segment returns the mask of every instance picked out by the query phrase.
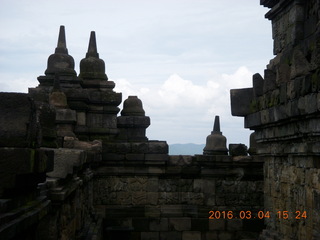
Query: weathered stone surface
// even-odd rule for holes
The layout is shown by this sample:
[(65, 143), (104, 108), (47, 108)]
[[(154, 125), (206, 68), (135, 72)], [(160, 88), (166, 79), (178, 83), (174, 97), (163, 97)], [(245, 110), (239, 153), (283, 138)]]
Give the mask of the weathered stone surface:
[(261, 111), (259, 112), (257, 112), (246, 116), (245, 119), (245, 124), (244, 124), (246, 128), (250, 128), (255, 127), (261, 124)]
[(0, 191), (0, 198), (2, 195), (3, 191), (13, 189), (15, 188), (20, 189), (18, 188), (36, 187), (38, 183), (45, 181), (45, 172), (53, 169), (53, 154), (52, 150), (48, 149), (36, 149), (38, 150), (27, 148), (0, 148), (0, 164), (2, 171), (0, 171), (1, 186)]
[(256, 135), (254, 132), (250, 134), (249, 145), (250, 143), (249, 147), (248, 152), (250, 155), (255, 155), (257, 152), (257, 144)]
[(136, 96), (130, 96), (124, 101), (123, 106), (124, 106), (122, 112), (121, 110), (121, 115), (124, 116), (145, 116), (145, 111), (143, 110), (142, 101)]
[(250, 105), (253, 99), (253, 88), (245, 88), (243, 89), (234, 89), (230, 90), (231, 104), (231, 114), (234, 116), (245, 116), (252, 112)]
[(260, 74), (258, 73), (257, 73), (253, 75), (252, 79), (253, 89), (253, 93), (255, 97), (257, 97), (263, 95), (263, 92), (264, 80)]
[(184, 231), (191, 230), (191, 218), (170, 218), (169, 221), (169, 230), (172, 231)]
[(276, 73), (269, 69), (265, 69), (264, 74), (264, 80), (263, 93), (266, 93), (273, 90), (277, 87), (276, 78)]
[(68, 109), (57, 109), (56, 112), (56, 122), (61, 123), (76, 123), (77, 120), (76, 113), (75, 111)]
[(156, 153), (167, 154), (168, 152), (168, 146), (167, 142), (163, 141), (149, 141), (148, 144), (149, 148), (149, 152), (154, 154)]
[(54, 169), (52, 172), (48, 172), (46, 176), (57, 178), (66, 178), (68, 174), (73, 174), (73, 170), (77, 167), (81, 168), (82, 166), (86, 161), (86, 155), (84, 151), (83, 150), (67, 149), (57, 149), (55, 150), (54, 151), (55, 155), (54, 160)]
[(86, 116), (85, 112), (77, 112), (77, 118), (76, 116), (77, 121), (77, 125), (85, 126), (86, 124)]
[(145, 154), (145, 160), (148, 161), (167, 161), (169, 160), (169, 156), (166, 154)]
[(1, 127), (0, 132), (0, 146), (15, 147), (27, 147), (32, 145), (32, 141), (36, 145), (36, 134), (37, 130), (35, 108), (34, 104), (27, 94), (13, 93), (1, 93), (0, 96), (1, 103), (0, 108), (0, 123)]
[(274, 5), (278, 3), (278, 0), (261, 0), (260, 3), (262, 5), (265, 7), (271, 8), (275, 6)]
[[(262, 170), (262, 163), (250, 157), (233, 158), (227, 155), (226, 140), (220, 131), (219, 121), (216, 121), (213, 131), (215, 141), (208, 141), (205, 151), (206, 155), (168, 157), (168, 144), (164, 141), (149, 141), (145, 134), (151, 118), (145, 116), (141, 101), (134, 96), (125, 101), (122, 116), (117, 117), (122, 94), (113, 92), (114, 83), (107, 80), (104, 63), (99, 57), (96, 46), (95, 34), (91, 33), (87, 56), (80, 62), (80, 76), (76, 77), (66, 48), (64, 28), (62, 28), (55, 54), (49, 57), (47, 74), (38, 78), (40, 85), (36, 88), (30, 89), (30, 95), (18, 95), (24, 100), (18, 103), (27, 107), (21, 111), (22, 117), (13, 124), (20, 124), (17, 129), (24, 142), (18, 149), (5, 154), (5, 160), (0, 158), (0, 163), (8, 171), (4, 171), (6, 188), (0, 189), (0, 193), (15, 199), (0, 200), (0, 212), (7, 214), (0, 222), (7, 224), (7, 218), (13, 219), (10, 211), (21, 207), (32, 221), (20, 225), (15, 223), (12, 227), (18, 233), (13, 237), (19, 240), (21, 235), (28, 231), (27, 239), (46, 238), (48, 233), (53, 240), (57, 238), (66, 239), (102, 239), (102, 220), (99, 215), (104, 217), (105, 237), (119, 239), (163, 239), (192, 239), (227, 238), (228, 234), (223, 235), (224, 230), (234, 237), (236, 232), (242, 232), (244, 224), (227, 224), (226, 220), (219, 226), (212, 227), (212, 221), (207, 218), (210, 210), (241, 210), (262, 207), (262, 192), (261, 181), (257, 177)], [(268, 111), (268, 124), (275, 119), (268, 108), (279, 104), (279, 90), (270, 90), (267, 95), (263, 95), (263, 86), (265, 82), (260, 75), (253, 75), (254, 89), (248, 89), (236, 96), (251, 104), (249, 111), (258, 115), (261, 122), (261, 109)], [(51, 205), (51, 212), (30, 213), (28, 200), (37, 200), (40, 195)], [(291, 190), (288, 182), (289, 174), (284, 174), (277, 189), (284, 194)], [(296, 182), (304, 182), (309, 185), (316, 185), (316, 172), (308, 172), (312, 178), (296, 177)], [(276, 134), (274, 130), (261, 133), (259, 139)], [(298, 129), (304, 134), (305, 124)], [(52, 147), (42, 151), (39, 146)], [(300, 82), (296, 81), (294, 87), (295, 92)], [(35, 103), (30, 96), (41, 102)], [(304, 104), (304, 108), (307, 113), (309, 108)], [(240, 109), (242, 114), (249, 109)], [(308, 145), (299, 147), (299, 152)], [(315, 203), (309, 200), (308, 207)], [(312, 194), (308, 193), (308, 199), (312, 199)], [(3, 224), (0, 223), (0, 235)], [(54, 77), (59, 73), (59, 78)], [(258, 100), (253, 98), (259, 96)]]
[(117, 127), (119, 128), (120, 132), (118, 138), (122, 140), (129, 141), (145, 141), (147, 140), (146, 133), (146, 129), (150, 124), (150, 119), (149, 117), (141, 116), (119, 116), (117, 119)]
[(148, 127), (150, 124), (150, 119), (149, 117), (133, 116), (120, 116), (122, 117), (118, 117), (118, 126), (122, 127)]
[(286, 83), (282, 83), (280, 86), (279, 93), (280, 94), (279, 99), (281, 104), (285, 103), (287, 100), (287, 85)]
[[(94, 30), (92, 31), (90, 35), (88, 50), (86, 54), (86, 58), (82, 59), (80, 63), (80, 71), (79, 78), (82, 79), (82, 86), (86, 88), (100, 87), (100, 81), (103, 80), (108, 80), (108, 79), (105, 73), (105, 64), (103, 60), (99, 59), (99, 55), (97, 51), (96, 39)], [(100, 80), (96, 82), (99, 84), (92, 84), (92, 82), (97, 79)]]
[(148, 143), (144, 142), (139, 142), (137, 143), (131, 143), (131, 148), (133, 153), (146, 153), (150, 150), (149, 149)]
[(108, 114), (107, 114), (88, 113), (87, 114), (86, 122), (88, 127), (95, 128), (116, 128), (117, 121), (115, 116)]
[[(272, 8), (266, 15), (272, 22), (274, 45), (274, 52), (277, 56), (272, 60), (265, 71), (264, 94), (260, 97), (256, 97), (253, 101), (255, 109), (261, 116), (261, 122), (255, 120), (255, 116), (249, 113), (245, 114), (245, 126), (254, 130), (257, 143), (255, 157), (261, 158), (264, 162), (264, 209), (287, 209), (289, 215), (299, 209), (312, 209), (315, 199), (312, 193), (319, 192), (319, 186), (314, 179), (314, 174), (318, 175), (318, 166), (312, 158), (318, 154), (318, 150), (312, 146), (318, 142), (319, 109), (317, 94), (319, 88), (318, 73), (320, 65), (313, 57), (318, 54), (317, 43), (319, 19), (319, 3), (315, 1), (261, 1), (261, 4)], [(318, 214), (317, 210), (311, 210), (307, 218), (300, 218), (300, 223), (294, 222), (294, 215), (283, 221), (282, 217), (264, 219), (267, 227), (260, 236), (260, 240), (275, 239), (311, 239), (318, 235), (319, 230), (314, 224), (314, 220)], [(234, 239), (234, 236), (230, 236), (230, 230), (236, 228), (242, 224), (244, 230), (248, 227), (261, 226), (261, 222), (256, 219), (249, 221), (244, 221), (238, 224), (231, 221), (227, 223), (228, 232), (219, 232), (219, 239)], [(262, 200), (252, 191), (261, 187), (248, 184), (247, 190), (251, 191), (250, 197), (253, 204)], [(234, 196), (226, 193), (226, 199), (217, 196), (217, 203), (232, 203)], [(242, 195), (238, 202), (247, 201)], [(223, 189), (232, 189), (232, 185), (223, 187)], [(247, 108), (251, 105), (247, 104)]]
[(105, 161), (120, 161), (125, 160), (125, 154), (109, 153), (102, 153), (102, 160)]
[[(50, 201), (45, 199), (40, 199), (34, 202), (30, 202), (24, 206), (22, 206), (14, 211), (10, 212), (5, 215), (4, 213), (1, 220), (5, 222), (5, 224), (1, 226), (0, 231), (0, 235), (1, 239), (12, 239), (12, 237), (24, 233), (23, 237), (30, 237), (35, 238), (34, 230), (32, 234), (28, 230), (40, 221), (42, 221), (44, 217), (49, 213), (50, 209)], [(15, 215), (15, 217), (11, 216)]]
[(160, 239), (167, 240), (174, 239), (178, 240), (182, 240), (181, 235), (181, 233), (179, 232), (160, 232)]
[(67, 101), (66, 96), (63, 92), (57, 91), (52, 92), (49, 96), (49, 101), (50, 105), (52, 105), (57, 108), (66, 108), (67, 106)]
[(150, 224), (149, 229), (152, 231), (159, 231), (163, 232), (168, 231), (168, 219), (166, 218), (160, 218), (162, 219), (158, 219), (150, 220)]
[(203, 154), (206, 155), (227, 155), (228, 150), (226, 147), (226, 137), (222, 135), (222, 133), (220, 130), (220, 125), (219, 116), (216, 116), (215, 118), (213, 130), (210, 135), (207, 136), (206, 140), (206, 144), (203, 150)]
[(309, 63), (305, 57), (303, 53), (300, 49), (296, 48), (293, 51), (292, 61), (291, 72), (290, 74), (291, 78), (295, 78), (300, 76), (304, 76), (308, 74), (309, 72), (310, 67)]
[(74, 60), (72, 56), (68, 55), (68, 51), (66, 47), (65, 29), (64, 26), (60, 26), (60, 28), (58, 42), (57, 46), (55, 50), (55, 53), (51, 55), (48, 59), (48, 63), (47, 68), (45, 72), (46, 75), (55, 75), (56, 73), (68, 75), (76, 75), (76, 73), (74, 69)]
[(229, 144), (229, 154), (232, 156), (246, 156), (248, 152), (247, 152), (248, 150), (246, 145), (242, 144)]
[(280, 84), (287, 81), (291, 78), (290, 73), (291, 75), (290, 70), (291, 70), (290, 65), (286, 62), (285, 62), (280, 63), (277, 69), (276, 76), (276, 81), (279, 85), (280, 82)]
[(95, 140), (91, 142), (83, 141), (79, 141), (78, 139), (71, 137), (66, 137), (68, 136), (64, 137), (64, 142), (63, 144), (64, 148), (71, 148), (85, 150), (96, 153), (96, 154), (100, 154), (102, 150), (102, 142), (98, 140)]
[(231, 231), (235, 231), (243, 229), (242, 228), (242, 223), (241, 219), (229, 219), (227, 222), (227, 230)]
[(159, 233), (157, 232), (141, 232), (141, 240), (159, 240)]
[(207, 232), (205, 235), (205, 240), (218, 240), (218, 236), (217, 232)]
[(193, 231), (197, 231), (204, 232), (208, 231), (209, 226), (208, 223), (209, 222), (207, 218), (192, 218), (191, 221), (191, 228)]
[(182, 239), (189, 240), (201, 240), (201, 232), (195, 231), (184, 231), (182, 234)]
[(213, 219), (215, 220), (210, 220), (209, 223), (209, 230), (225, 230), (226, 226), (226, 220), (222, 219)]
[(219, 239), (224, 240), (232, 240), (233, 238), (233, 237), (232, 233), (226, 232), (220, 232), (219, 235)]

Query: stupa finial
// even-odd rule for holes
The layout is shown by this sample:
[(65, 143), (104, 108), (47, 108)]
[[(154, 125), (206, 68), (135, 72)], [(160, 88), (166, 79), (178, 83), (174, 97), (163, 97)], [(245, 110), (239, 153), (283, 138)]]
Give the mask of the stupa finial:
[(222, 134), (222, 132), (220, 130), (220, 123), (219, 116), (215, 116), (215, 118), (213, 130), (214, 133), (218, 133)]
[(98, 55), (97, 48), (95, 32), (93, 31), (91, 31), (89, 43), (88, 50), (86, 55), (87, 59), (89, 57), (94, 57), (99, 58), (99, 53)]
[(68, 54), (68, 51), (66, 45), (66, 43), (65, 28), (62, 24), (60, 27), (58, 41), (57, 46), (55, 50), (55, 54), (56, 53)]

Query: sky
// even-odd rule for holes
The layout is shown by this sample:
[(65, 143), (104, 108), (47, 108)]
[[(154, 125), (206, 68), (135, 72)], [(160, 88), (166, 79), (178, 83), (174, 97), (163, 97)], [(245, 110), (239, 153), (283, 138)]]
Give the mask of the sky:
[(78, 75), (80, 60), (85, 57), (91, 31), (95, 31), (100, 58), (105, 61), (108, 78), (116, 83), (115, 92), (122, 92), (123, 101), (130, 95), (138, 96), (142, 101), (145, 112), (151, 119), (151, 125), (147, 130), (148, 140), (166, 140), (169, 144), (180, 143), (192, 143), (203, 144), (212, 130), (215, 115), (220, 115), (221, 130), (229, 143), (248, 143), (251, 131), (244, 128), (244, 118), (231, 116), (230, 97), (230, 89), (252, 87), (252, 75), (259, 72), (262, 76), (266, 66), (273, 57), (271, 22), (263, 17), (268, 10), (259, 4), (259, 0), (106, 0), (93, 0), (89, 1), (79, 0), (1, 0), (0, 15), (0, 92), (28, 92), (28, 88), (38, 86), (37, 76), (44, 75), (49, 55), (53, 53), (57, 44), (59, 25), (65, 25), (67, 46), (69, 53), (75, 59), (75, 69)]

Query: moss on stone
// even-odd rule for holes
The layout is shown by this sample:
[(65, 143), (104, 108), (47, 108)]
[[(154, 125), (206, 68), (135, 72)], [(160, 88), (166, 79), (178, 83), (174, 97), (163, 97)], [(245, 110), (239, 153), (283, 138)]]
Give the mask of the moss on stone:
[(289, 65), (290, 67), (292, 64), (292, 62), (290, 58), (285, 58), (284, 60), (285, 64)]
[(258, 111), (258, 105), (256, 99), (253, 99), (250, 103), (250, 112), (253, 113)]

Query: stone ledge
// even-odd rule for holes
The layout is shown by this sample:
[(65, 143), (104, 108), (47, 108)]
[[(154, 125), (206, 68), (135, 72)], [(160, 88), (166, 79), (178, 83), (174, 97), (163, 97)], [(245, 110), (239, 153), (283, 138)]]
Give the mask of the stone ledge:
[(260, 0), (260, 5), (263, 5), (265, 7), (271, 8), (276, 5), (279, 1), (280, 0)]
[(76, 177), (67, 183), (61, 186), (58, 179), (52, 179), (48, 178), (47, 181), (50, 183), (48, 184), (55, 187), (50, 188), (49, 190), (49, 194), (50, 200), (54, 201), (55, 202), (62, 202), (70, 195), (79, 188), (79, 186), (84, 182), (78, 177)]
[(299, 98), (299, 100), (295, 99), (291, 101), (289, 101), (284, 104), (274, 106), (257, 112), (251, 113), (245, 116), (245, 128), (255, 129), (262, 126), (267, 125), (278, 123), (284, 123), (284, 121), (291, 122), (294, 120), (296, 121), (310, 117), (319, 112), (320, 110), (320, 93), (317, 94), (313, 93), (309, 94)]
[(0, 226), (0, 239), (12, 239), (12, 237), (16, 236), (20, 233), (28, 229), (39, 222), (41, 219), (49, 213), (50, 205), (50, 201), (45, 198), (40, 199), (33, 202), (30, 202), (26, 205), (24, 205), (12, 212), (9, 212), (1, 215), (0, 220), (1, 225)]
[(76, 167), (80, 169), (82, 168), (83, 164), (87, 163), (86, 162), (86, 151), (82, 150), (60, 148), (58, 149), (53, 150), (55, 155), (54, 160), (54, 167), (53, 171), (47, 173), (48, 178), (49, 177), (58, 178), (66, 178), (69, 174), (73, 174), (74, 170)]
[(250, 106), (253, 99), (253, 88), (246, 88), (242, 89), (231, 89), (230, 91), (231, 105), (231, 112), (232, 116), (244, 116), (248, 115), (251, 111)]

